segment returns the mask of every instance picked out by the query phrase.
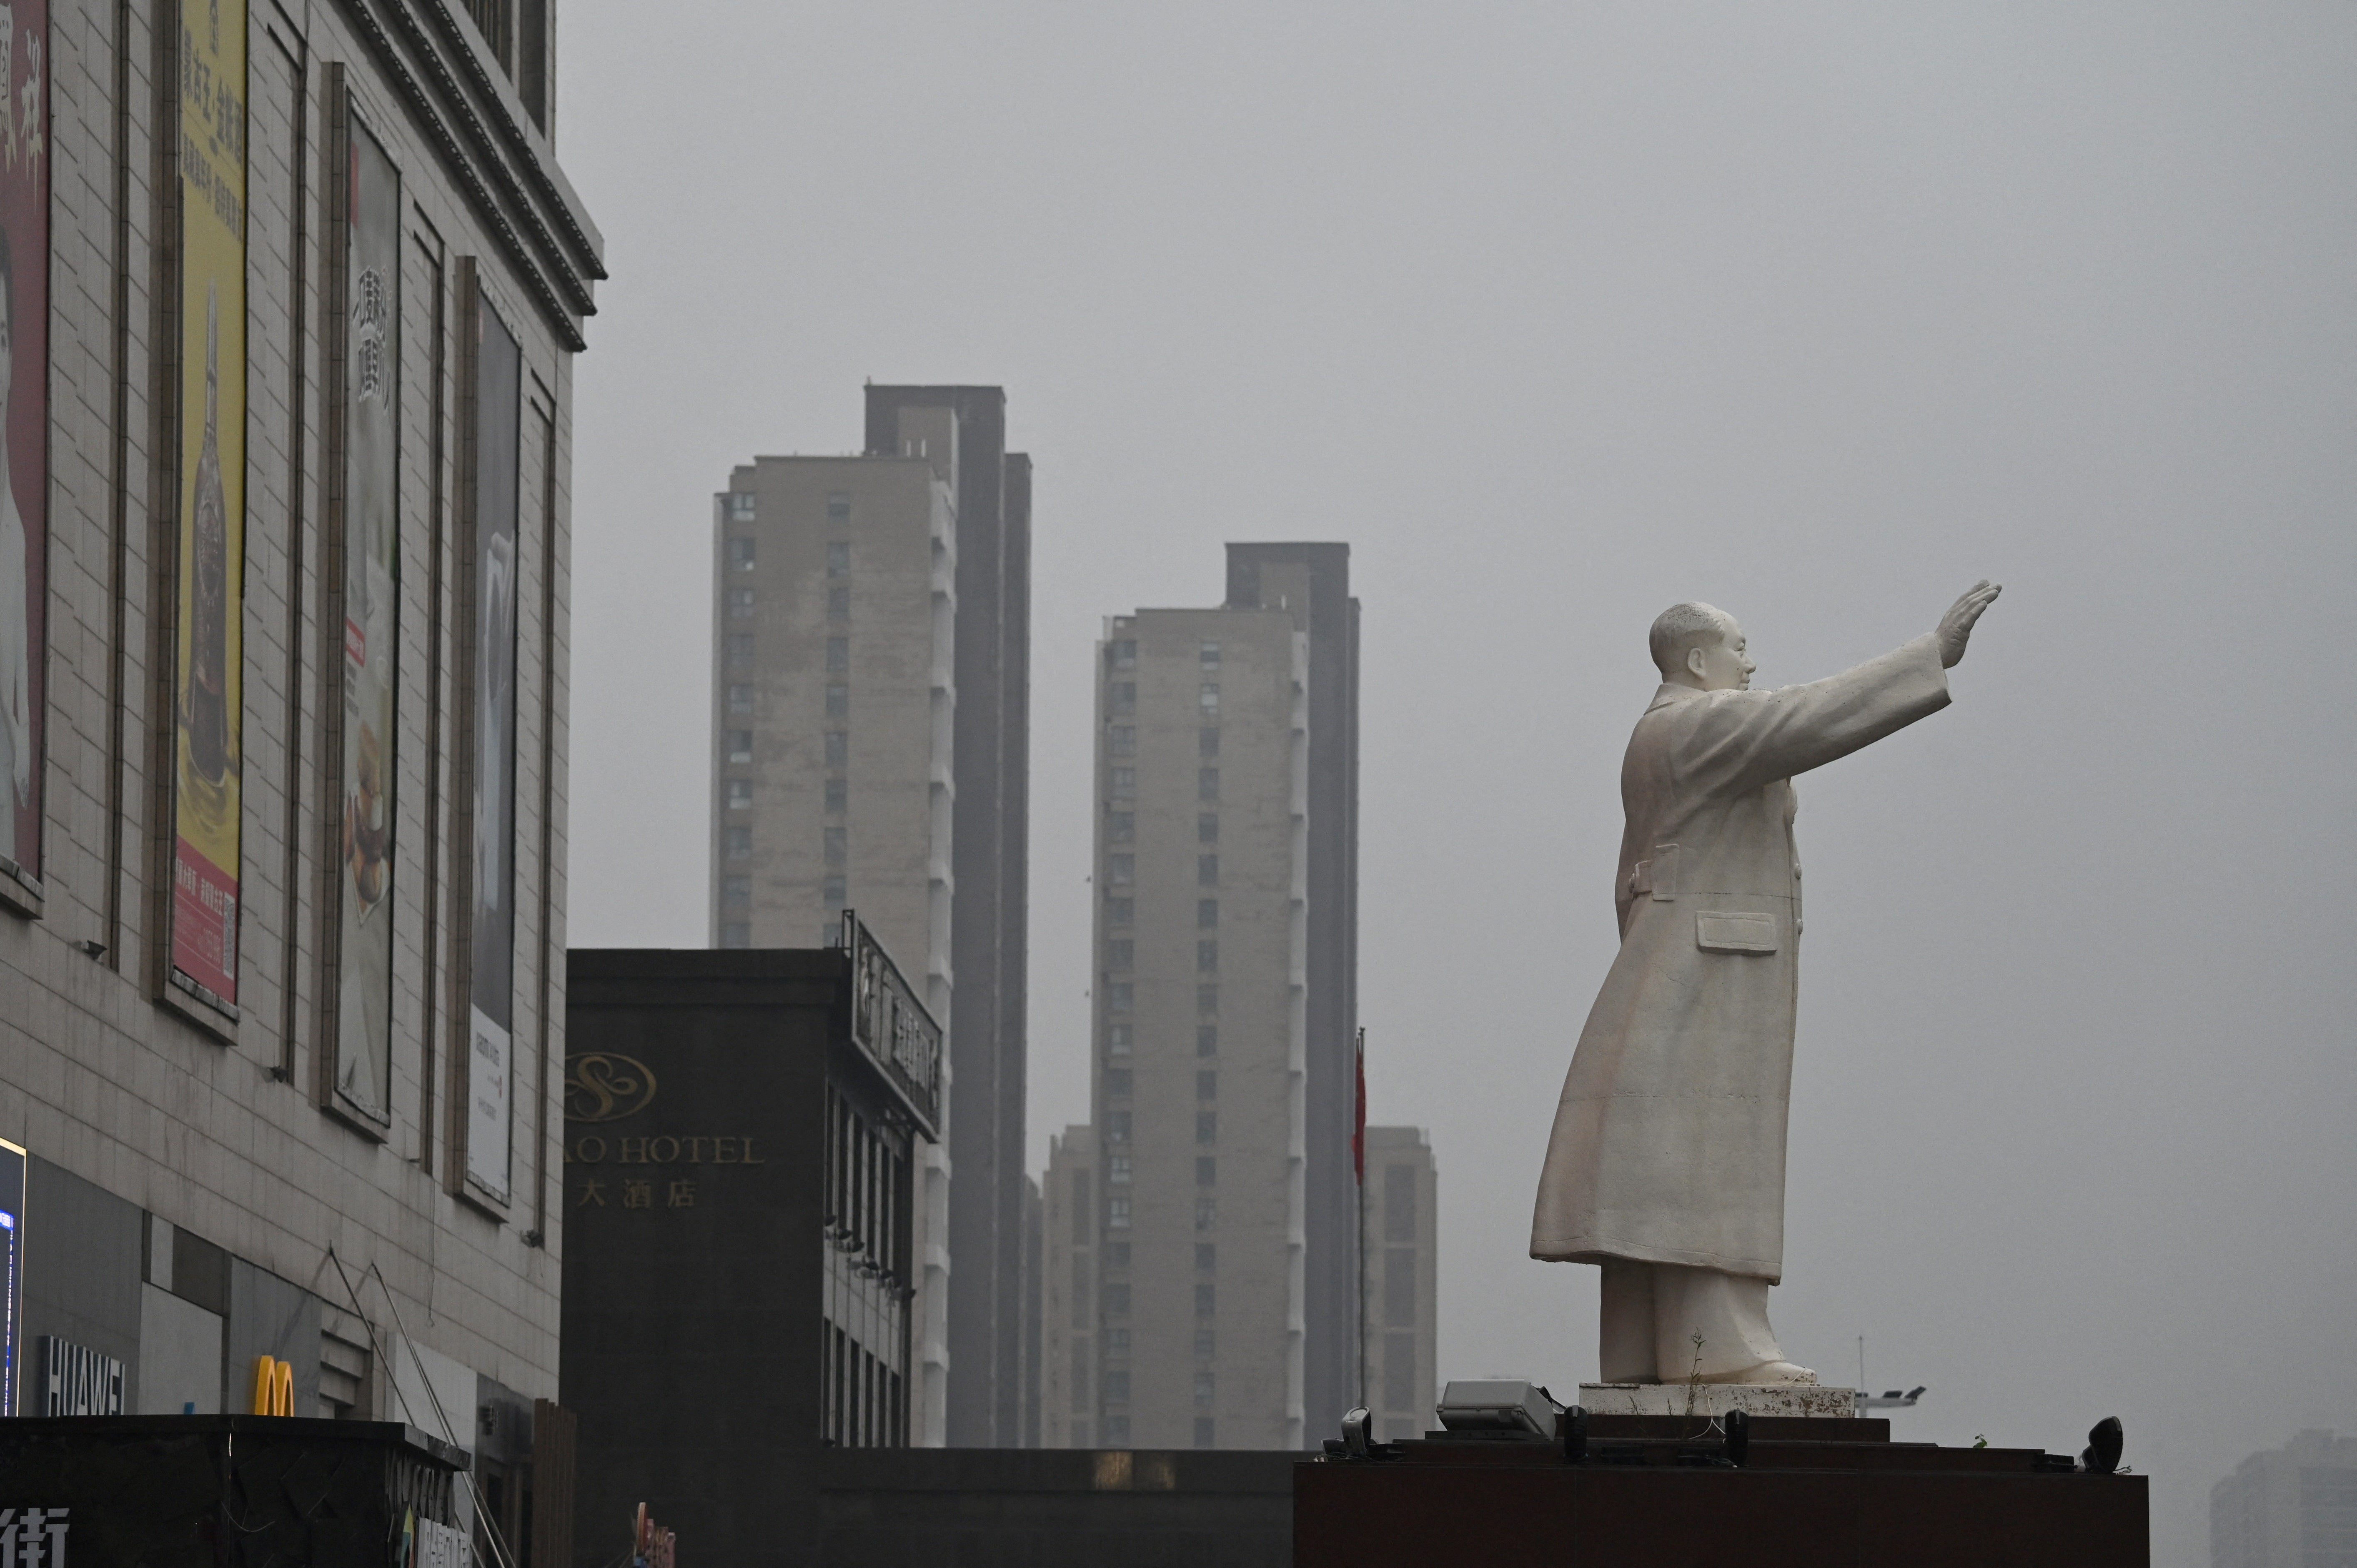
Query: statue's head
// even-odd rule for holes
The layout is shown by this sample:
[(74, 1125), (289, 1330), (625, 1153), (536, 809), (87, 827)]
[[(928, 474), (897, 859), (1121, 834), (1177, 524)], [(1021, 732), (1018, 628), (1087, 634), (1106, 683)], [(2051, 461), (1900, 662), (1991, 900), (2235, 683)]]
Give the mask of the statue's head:
[(1650, 652), (1665, 682), (1705, 691), (1746, 690), (1756, 666), (1747, 654), (1745, 635), (1733, 618), (1707, 604), (1690, 602), (1674, 605), (1654, 619), (1649, 636)]

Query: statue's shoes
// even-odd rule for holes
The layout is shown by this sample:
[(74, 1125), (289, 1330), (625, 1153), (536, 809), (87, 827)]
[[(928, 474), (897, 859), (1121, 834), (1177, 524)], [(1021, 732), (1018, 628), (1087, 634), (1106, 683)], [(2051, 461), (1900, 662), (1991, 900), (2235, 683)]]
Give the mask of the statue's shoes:
[(1706, 1383), (1815, 1385), (1820, 1381), (1815, 1371), (1785, 1360), (1764, 1362), (1733, 1373), (1704, 1376), (1700, 1380)]

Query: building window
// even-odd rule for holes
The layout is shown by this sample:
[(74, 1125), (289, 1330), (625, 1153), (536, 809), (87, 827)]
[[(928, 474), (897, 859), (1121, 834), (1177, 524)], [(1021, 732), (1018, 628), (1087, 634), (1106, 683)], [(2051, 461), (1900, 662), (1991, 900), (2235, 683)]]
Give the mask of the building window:
[(726, 639), (726, 657), (729, 663), (736, 665), (748, 665), (755, 660), (755, 637), (749, 633), (729, 634)]
[(1214, 1316), (1216, 1309), (1216, 1285), (1211, 1283), (1199, 1283), (1194, 1285), (1194, 1309), (1197, 1316)]
[(831, 621), (847, 621), (851, 616), (851, 596), (849, 586), (834, 586), (828, 589), (827, 607), (827, 618)]
[(1218, 641), (1205, 640), (1200, 644), (1200, 661), (1202, 668), (1209, 670), (1216, 670), (1221, 662), (1221, 649)]
[(1203, 728), (1199, 735), (1199, 756), (1207, 758), (1215, 757), (1220, 755), (1220, 731), (1215, 728)]
[(841, 865), (847, 860), (847, 830), (841, 826), (827, 826), (823, 829), (823, 853), (825, 863), (831, 865)]
[(734, 569), (740, 571), (750, 571), (755, 570), (758, 541), (751, 538), (737, 538), (729, 541), (729, 561)]
[(825, 876), (823, 881), (823, 902), (829, 910), (839, 911), (848, 904), (846, 878), (839, 875)]
[(848, 718), (848, 686), (841, 683), (829, 683), (825, 689), (825, 715), (830, 718)]
[(1219, 819), (1216, 813), (1199, 813), (1198, 830), (1199, 843), (1214, 843), (1219, 841)]
[(1114, 1184), (1128, 1184), (1131, 1179), (1131, 1157), (1127, 1155), (1111, 1155), (1108, 1159), (1108, 1182)]
[(1206, 718), (1214, 718), (1218, 715), (1220, 702), (1220, 688), (1217, 682), (1201, 682), (1200, 689), (1200, 706)]
[(1199, 1014), (1216, 1015), (1219, 1004), (1219, 990), (1217, 984), (1199, 984), (1197, 988), (1197, 1009)]
[(1216, 1055), (1218, 1045), (1218, 1027), (1214, 1025), (1200, 1025), (1196, 1033), (1196, 1047), (1199, 1057), (1211, 1057)]
[[(1130, 1244), (1126, 1241), (1108, 1241), (1103, 1244), (1106, 1268), (1115, 1270), (1126, 1270), (1130, 1262)], [(1125, 1340), (1122, 1348), (1127, 1348)]]
[(1197, 944), (1197, 967), (1199, 972), (1216, 972), (1219, 966), (1219, 949), (1217, 940), (1200, 940)]
[(1113, 792), (1118, 796), (1133, 796), (1135, 792), (1136, 775), (1135, 768), (1125, 767), (1113, 769)]
[(1122, 843), (1131, 842), (1135, 837), (1134, 811), (1113, 811), (1108, 813), (1109, 835), (1114, 842)]
[(721, 929), (721, 946), (725, 949), (748, 949), (751, 946), (749, 922), (732, 921), (723, 923)]
[(750, 714), (754, 707), (754, 689), (750, 684), (732, 683), (726, 687), (727, 707), (731, 713)]
[(1198, 770), (1198, 788), (1199, 800), (1216, 801), (1219, 796), (1220, 770), (1216, 768), (1202, 768)]
[(1135, 713), (1135, 682), (1121, 682), (1113, 683), (1111, 687), (1111, 711), (1117, 714), (1127, 714)]
[(1118, 854), (1108, 856), (1111, 881), (1116, 885), (1127, 885), (1134, 882), (1135, 873), (1135, 855), (1130, 854)]
[(1106, 1094), (1110, 1097), (1128, 1097), (1132, 1091), (1132, 1071), (1127, 1069), (1107, 1069), (1105, 1075)]
[(1200, 1271), (1212, 1271), (1216, 1265), (1216, 1247), (1214, 1243), (1200, 1242), (1194, 1245), (1195, 1268)]
[(1130, 1330), (1125, 1327), (1109, 1327), (1104, 1330), (1104, 1346), (1108, 1356), (1126, 1356), (1130, 1350)]
[(1197, 1186), (1216, 1186), (1217, 1165), (1216, 1156), (1198, 1156), (1195, 1161), (1195, 1177)]
[(748, 587), (729, 589), (727, 596), (727, 606), (729, 616), (738, 618), (750, 617), (756, 613), (757, 604), (757, 590)]
[(1132, 1126), (1132, 1112), (1123, 1111), (1107, 1113), (1107, 1137), (1109, 1143), (1125, 1144), (1130, 1142)]
[(1124, 896), (1107, 896), (1108, 922), (1117, 925), (1134, 924), (1134, 897)]
[(1113, 667), (1117, 670), (1135, 670), (1136, 663), (1136, 642), (1133, 639), (1119, 639), (1112, 642), (1111, 652)]
[(1103, 1377), (1104, 1398), (1109, 1402), (1125, 1402), (1130, 1396), (1128, 1370), (1124, 1369), (1108, 1369)]
[(730, 905), (741, 905), (750, 903), (751, 884), (749, 875), (731, 875), (723, 878), (723, 901)]
[(1125, 1012), (1132, 1010), (1134, 1002), (1134, 988), (1130, 982), (1115, 982), (1108, 984), (1108, 1004), (1114, 1011)]
[[(1114, 1230), (1128, 1230), (1131, 1224), (1131, 1199), (1124, 1196), (1108, 1197), (1107, 1228)], [(1108, 1285), (1105, 1291), (1107, 1312), (1118, 1311), (1126, 1312), (1126, 1286)], [(1114, 1303), (1116, 1291), (1121, 1292), (1121, 1305), (1116, 1309)]]
[[(1209, 1407), (1214, 1401), (1214, 1374), (1209, 1369), (1199, 1369), (1194, 1373), (1193, 1385), (1194, 1402), (1200, 1408)], [(1197, 1424), (1197, 1443), (1199, 1446), (1209, 1444), (1208, 1422), (1199, 1421)]]
[(1125, 725), (1112, 726), (1111, 736), (1111, 751), (1117, 756), (1130, 756), (1135, 754), (1135, 730), (1134, 726)]
[(1108, 1049), (1110, 1054), (1127, 1055), (1132, 1052), (1132, 1026), (1125, 1024), (1117, 1024), (1110, 1026), (1108, 1036)]
[(1194, 1334), (1194, 1354), (1199, 1357), (1209, 1358), (1215, 1355), (1215, 1330), (1210, 1327), (1199, 1327)]
[(831, 524), (847, 524), (851, 518), (851, 498), (845, 491), (827, 494), (825, 505), (827, 521)]
[(1198, 899), (1198, 929), (1217, 928), (1219, 917), (1219, 905), (1217, 899)]
[(757, 516), (757, 496), (752, 492), (732, 491), (727, 498), (728, 517), (734, 521), (753, 521)]
[(749, 729), (729, 729), (726, 737), (726, 754), (728, 762), (736, 764), (749, 764), (753, 759), (753, 731)]
[(1215, 854), (1198, 855), (1198, 878), (1200, 886), (1215, 886), (1219, 881), (1219, 856)]
[(829, 542), (826, 546), (826, 575), (830, 577), (844, 577), (850, 574), (850, 545), (848, 542)]
[(1109, 1448), (1126, 1448), (1130, 1442), (1129, 1422), (1126, 1415), (1108, 1414), (1103, 1420), (1103, 1446)]
[(824, 755), (825, 766), (834, 769), (841, 769), (847, 767), (847, 732), (838, 730), (827, 732), (824, 737)]
[(825, 660), (825, 673), (848, 673), (848, 639), (844, 637), (830, 637), (826, 641)]
[(1128, 938), (1108, 941), (1108, 962), (1110, 967), (1115, 970), (1128, 970), (1134, 966), (1134, 941)]
[(1214, 1100), (1217, 1096), (1217, 1070), (1207, 1069), (1198, 1071), (1196, 1075), (1196, 1088), (1197, 1097), (1201, 1100)]
[(1196, 1417), (1193, 1423), (1194, 1434), (1194, 1446), (1207, 1449), (1215, 1447), (1215, 1420), (1210, 1417)]
[(829, 778), (824, 782), (823, 810), (829, 814), (843, 814), (847, 809), (847, 780), (840, 778)]
[(752, 852), (752, 832), (750, 827), (731, 827), (725, 831), (725, 852), (729, 860), (750, 859)]
[(1215, 1144), (1217, 1140), (1217, 1125), (1218, 1118), (1216, 1111), (1199, 1111), (1196, 1116), (1195, 1140), (1200, 1144)]
[(1195, 1229), (1200, 1231), (1215, 1229), (1217, 1222), (1217, 1206), (1215, 1197), (1206, 1196), (1198, 1198), (1195, 1208)]
[(726, 781), (726, 800), (728, 810), (748, 810), (752, 803), (752, 783), (749, 779), (735, 779)]

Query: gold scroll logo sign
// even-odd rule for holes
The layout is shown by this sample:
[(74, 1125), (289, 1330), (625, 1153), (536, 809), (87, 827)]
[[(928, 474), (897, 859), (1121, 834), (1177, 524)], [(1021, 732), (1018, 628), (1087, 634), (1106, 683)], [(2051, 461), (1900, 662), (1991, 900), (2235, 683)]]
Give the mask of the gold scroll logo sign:
[(656, 1096), (656, 1077), (643, 1063), (622, 1054), (603, 1052), (586, 1052), (568, 1057), (565, 1087), (565, 1108), (568, 1121), (599, 1122), (623, 1118), (645, 1109)]

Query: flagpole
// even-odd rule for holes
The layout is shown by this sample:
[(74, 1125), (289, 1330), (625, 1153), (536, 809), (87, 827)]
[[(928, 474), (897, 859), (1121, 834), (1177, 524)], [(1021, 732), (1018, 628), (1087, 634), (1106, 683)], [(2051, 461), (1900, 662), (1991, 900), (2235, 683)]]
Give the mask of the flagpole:
[(1354, 1130), (1352, 1143), (1356, 1221), (1358, 1402), (1361, 1408), (1370, 1408), (1367, 1372), (1367, 1244), (1365, 1229), (1364, 1175), (1364, 1146), (1366, 1123), (1365, 1031), (1362, 1026), (1357, 1031), (1354, 1045)]

